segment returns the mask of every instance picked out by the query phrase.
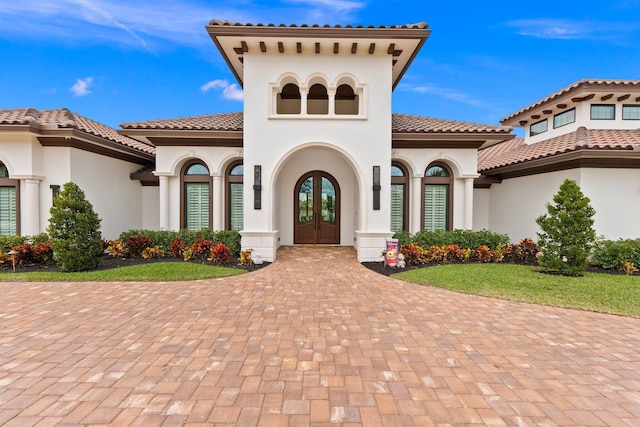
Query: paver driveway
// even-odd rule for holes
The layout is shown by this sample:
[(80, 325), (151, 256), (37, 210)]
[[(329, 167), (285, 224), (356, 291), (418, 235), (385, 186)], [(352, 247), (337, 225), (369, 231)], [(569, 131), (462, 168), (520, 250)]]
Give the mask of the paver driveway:
[(640, 425), (640, 320), (475, 297), (399, 282), (371, 272), (357, 264), (352, 248), (282, 248), (277, 263), (258, 272), (224, 279), (174, 283), (0, 283), (0, 425), (243, 425), (380, 425), (399, 426), (456, 425)]

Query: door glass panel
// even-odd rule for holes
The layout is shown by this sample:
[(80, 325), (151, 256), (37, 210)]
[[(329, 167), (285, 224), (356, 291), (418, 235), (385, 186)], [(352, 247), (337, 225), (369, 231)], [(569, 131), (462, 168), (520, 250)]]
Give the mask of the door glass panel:
[(322, 221), (333, 223), (335, 223), (335, 202), (336, 192), (334, 186), (328, 178), (322, 177), (322, 185), (321, 200), (322, 206), (321, 217)]
[(299, 223), (305, 223), (313, 220), (313, 177), (310, 177), (301, 184), (298, 197), (299, 197), (299, 217), (298, 219)]

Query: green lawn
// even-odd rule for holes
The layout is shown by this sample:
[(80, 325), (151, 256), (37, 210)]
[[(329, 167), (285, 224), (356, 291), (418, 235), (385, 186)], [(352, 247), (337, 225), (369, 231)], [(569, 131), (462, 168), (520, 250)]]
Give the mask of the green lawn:
[(536, 267), (507, 264), (454, 264), (411, 270), (392, 275), (395, 278), (419, 284), (430, 285), (464, 293), (562, 307), (582, 309), (592, 311), (630, 316), (640, 317), (640, 276), (625, 276), (594, 273), (587, 273), (582, 277), (565, 277), (540, 273)]
[(242, 269), (231, 268), (186, 262), (157, 262), (95, 271), (79, 272), (38, 272), (20, 273), (6, 272), (0, 273), (0, 281), (159, 281), (183, 281), (224, 277), (245, 273), (246, 271)]

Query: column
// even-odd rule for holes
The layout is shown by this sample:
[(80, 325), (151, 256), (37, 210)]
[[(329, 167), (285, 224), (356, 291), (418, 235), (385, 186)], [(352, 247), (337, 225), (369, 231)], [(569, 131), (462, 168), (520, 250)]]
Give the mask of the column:
[(159, 203), (160, 230), (170, 230), (169, 223), (169, 176), (161, 175), (159, 178)]
[(328, 115), (331, 116), (335, 115), (335, 101), (336, 89), (331, 87), (328, 91), (328, 103), (329, 101), (328, 110)]
[(223, 181), (222, 176), (218, 175), (212, 177), (213, 183), (213, 219), (212, 230), (224, 230), (224, 213), (223, 190)]
[(25, 235), (32, 236), (40, 233), (40, 217), (39, 194), (39, 190), (40, 180), (36, 179), (24, 179), (25, 187), (25, 192), (24, 197), (21, 197), (21, 206), (20, 210), (26, 214), (21, 216), (22, 220), (21, 225), (21, 235)]
[(411, 177), (411, 182), (410, 201), (411, 205), (410, 216), (410, 227), (409, 231), (413, 234), (421, 230), (422, 226), (422, 218), (423, 214), (422, 209), (422, 197), (423, 199), (422, 190), (422, 176)]
[(301, 97), (301, 110), (300, 114), (302, 115), (306, 115), (307, 113), (307, 106), (308, 88), (304, 86), (300, 86), (299, 88)]
[(464, 178), (464, 211), (463, 222), (464, 220), (463, 228), (467, 230), (471, 230), (473, 223), (473, 188), (474, 178)]

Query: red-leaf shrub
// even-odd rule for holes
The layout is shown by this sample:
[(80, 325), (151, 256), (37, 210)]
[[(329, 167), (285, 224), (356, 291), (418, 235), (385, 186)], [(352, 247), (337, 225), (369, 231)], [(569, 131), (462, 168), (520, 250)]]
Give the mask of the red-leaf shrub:
[(210, 257), (207, 259), (217, 264), (224, 264), (230, 261), (231, 253), (229, 249), (225, 244), (219, 242), (210, 248)]
[(173, 239), (170, 243), (169, 252), (171, 256), (177, 258), (181, 258), (183, 257), (183, 253), (186, 248), (186, 246), (182, 239), (178, 237), (178, 238)]
[(150, 239), (145, 236), (140, 235), (136, 235), (130, 237), (125, 243), (126, 248), (131, 256), (140, 256), (144, 250), (150, 245)]
[(212, 243), (210, 240), (208, 240), (200, 237), (196, 239), (191, 247), (192, 250), (194, 255), (201, 255), (209, 253)]

